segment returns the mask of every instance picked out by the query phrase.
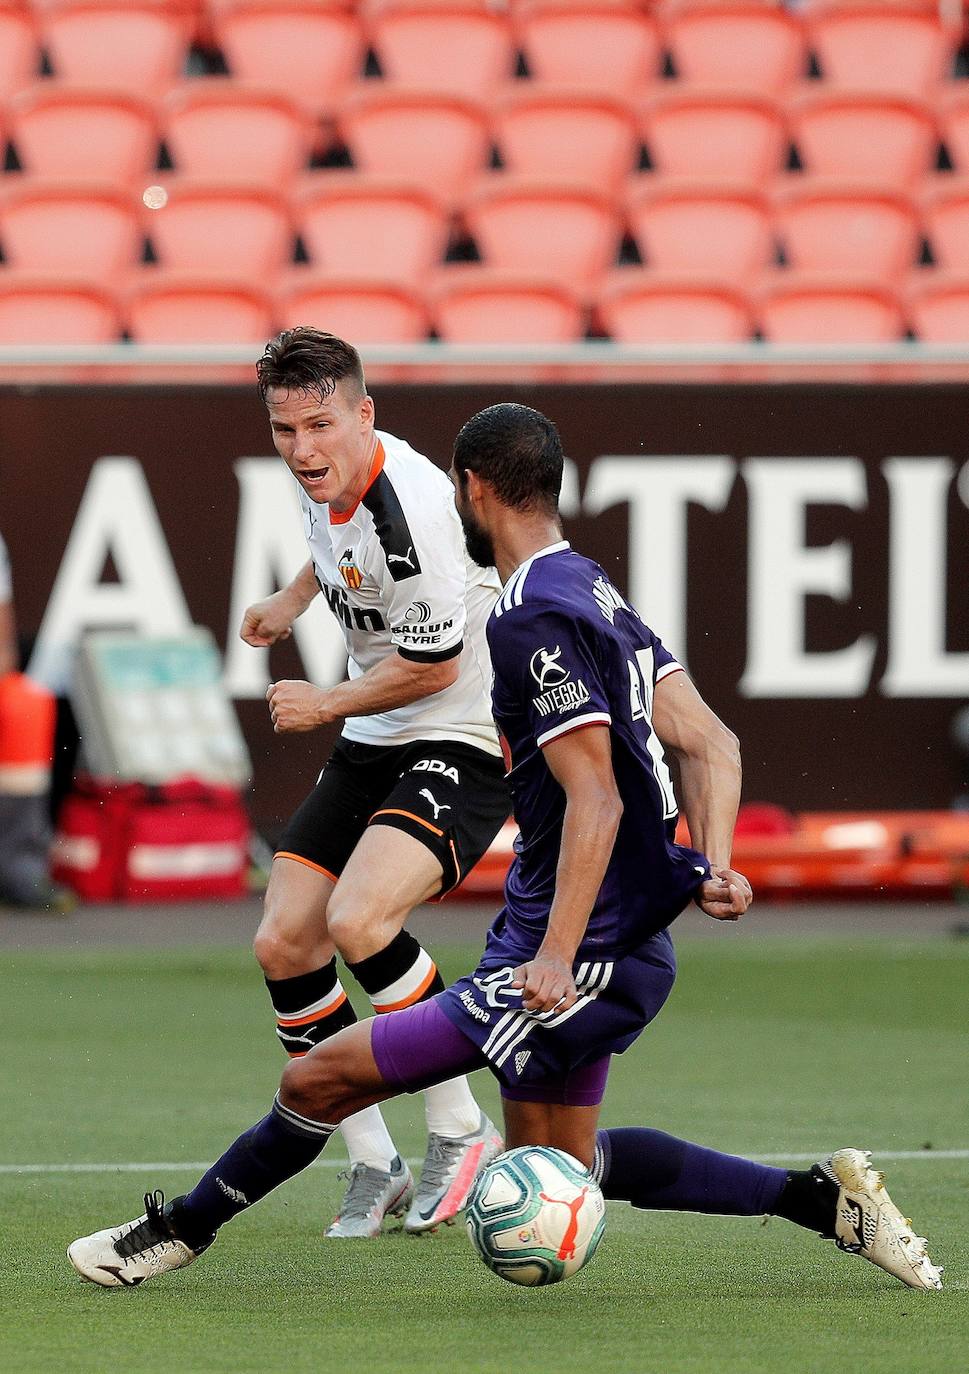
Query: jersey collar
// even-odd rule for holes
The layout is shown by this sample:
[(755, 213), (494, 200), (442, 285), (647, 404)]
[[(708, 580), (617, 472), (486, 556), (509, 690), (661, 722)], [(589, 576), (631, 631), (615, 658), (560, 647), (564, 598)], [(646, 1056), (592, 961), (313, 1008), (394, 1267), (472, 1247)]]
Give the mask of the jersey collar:
[(383, 469), (385, 460), (385, 452), (380, 438), (376, 438), (374, 455), (366, 484), (353, 506), (342, 512), (334, 512), (330, 507), (329, 512), (329, 524), (334, 525), (343, 525), (351, 520), (363, 499)]
[(570, 542), (566, 540), (561, 540), (539, 550), (521, 563), (508, 578), (502, 589), (502, 594), (507, 591), (516, 578), (529, 568), (533, 562), (548, 555), (571, 549)]

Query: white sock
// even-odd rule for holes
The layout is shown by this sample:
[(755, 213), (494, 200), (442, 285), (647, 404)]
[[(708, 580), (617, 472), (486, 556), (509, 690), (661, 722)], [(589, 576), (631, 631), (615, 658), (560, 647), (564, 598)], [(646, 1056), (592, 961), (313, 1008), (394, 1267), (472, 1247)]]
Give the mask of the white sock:
[(388, 1172), (398, 1152), (390, 1135), (378, 1105), (373, 1105), (345, 1118), (339, 1128), (347, 1148), (351, 1165), (362, 1164)]
[(424, 1091), (426, 1120), (428, 1130), (448, 1138), (456, 1138), (476, 1131), (480, 1124), (482, 1113), (471, 1091), (466, 1077), (462, 1076), (428, 1088)]

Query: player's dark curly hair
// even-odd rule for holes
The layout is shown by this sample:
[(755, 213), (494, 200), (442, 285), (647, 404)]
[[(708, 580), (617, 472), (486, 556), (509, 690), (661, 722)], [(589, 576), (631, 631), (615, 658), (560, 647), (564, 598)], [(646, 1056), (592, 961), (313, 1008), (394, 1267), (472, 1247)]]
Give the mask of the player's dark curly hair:
[(557, 428), (545, 415), (529, 407), (515, 403), (501, 403), (487, 408), (472, 416), (461, 429), (454, 443), (453, 465), (459, 481), (464, 484), (464, 471), (472, 470), (490, 484), (501, 502), (511, 508), (524, 511), (536, 510), (556, 514), (563, 473), (563, 452)]
[(341, 338), (308, 326), (300, 326), (281, 332), (267, 344), (264, 353), (256, 365), (259, 392), (265, 402), (268, 390), (275, 388), (318, 395), (321, 401), (329, 399), (339, 381), (350, 379), (361, 397), (366, 394), (366, 385), (360, 356), (353, 346)]

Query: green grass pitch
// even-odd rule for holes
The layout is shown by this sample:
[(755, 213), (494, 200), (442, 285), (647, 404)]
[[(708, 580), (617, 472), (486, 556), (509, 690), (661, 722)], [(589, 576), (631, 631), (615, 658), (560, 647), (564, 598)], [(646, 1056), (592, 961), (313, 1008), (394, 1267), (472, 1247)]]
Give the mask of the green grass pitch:
[[(529, 1374), (693, 1374), (875, 1371), (879, 1374), (953, 1374), (968, 1367), (969, 1159), (942, 1154), (969, 1149), (966, 1023), (969, 941), (880, 941), (856, 936), (753, 941), (733, 936), (680, 941), (680, 978), (669, 1005), (636, 1047), (615, 1064), (603, 1124), (650, 1124), (741, 1154), (806, 1156), (846, 1144), (917, 1156), (883, 1161), (894, 1198), (929, 1236), (933, 1257), (947, 1266), (943, 1293), (917, 1293), (784, 1222), (647, 1213), (611, 1203), (606, 1238), (589, 1270), (555, 1289), (522, 1291), (491, 1276), (473, 1255), (460, 1225), (419, 1240), (392, 1233), (375, 1242), (324, 1243), (320, 1235), (340, 1196), (338, 1140), (315, 1167), (231, 1225), (204, 1259), (185, 1272), (134, 1290), (102, 1290), (78, 1282), (63, 1253), (73, 1237), (138, 1215), (145, 1188), (184, 1191), (196, 1174), (169, 1167), (66, 1172), (37, 1166), (207, 1162), (268, 1107), (280, 1066), (259, 974), (245, 949), (18, 953), (4, 957), (0, 1165), (0, 1371), (254, 1371), (260, 1374), (525, 1371)], [(387, 1108), (399, 1145), (411, 1158), (423, 1152), (422, 1104), (407, 1098)], [(438, 949), (446, 976), (470, 966), (475, 949)], [(478, 1096), (497, 1113), (497, 1096), (487, 1074), (477, 1075)]]

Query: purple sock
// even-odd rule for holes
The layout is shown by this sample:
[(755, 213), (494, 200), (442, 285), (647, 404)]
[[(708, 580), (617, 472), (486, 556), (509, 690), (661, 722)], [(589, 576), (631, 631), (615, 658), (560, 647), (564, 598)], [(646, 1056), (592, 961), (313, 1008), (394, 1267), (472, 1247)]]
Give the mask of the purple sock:
[(765, 1166), (740, 1157), (720, 1153), (651, 1129), (641, 1128), (598, 1130), (595, 1171), (606, 1198), (626, 1200), (638, 1208), (691, 1211), (727, 1215), (758, 1215), (772, 1212), (788, 1177), (786, 1170)]
[(335, 1127), (304, 1118), (281, 1104), (277, 1098), (270, 1113), (236, 1140), (189, 1194), (178, 1201), (174, 1221), (179, 1235), (192, 1249), (207, 1244), (220, 1226), (263, 1197), (280, 1184), (304, 1169), (318, 1157)]

